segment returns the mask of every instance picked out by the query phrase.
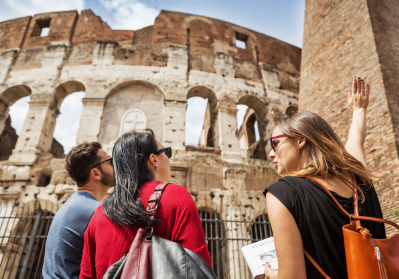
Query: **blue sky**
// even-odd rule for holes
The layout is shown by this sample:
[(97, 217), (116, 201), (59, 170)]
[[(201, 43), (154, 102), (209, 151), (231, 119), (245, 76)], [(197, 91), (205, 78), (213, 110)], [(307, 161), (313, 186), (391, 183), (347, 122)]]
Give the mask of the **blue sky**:
[[(162, 9), (205, 16), (233, 23), (238, 25), (276, 38), (301, 48), (302, 46), (305, 0), (257, 0), (253, 1), (223, 0), (1, 0), (0, 21), (41, 13), (57, 11), (91, 9), (114, 29), (136, 30), (153, 24), (156, 17)], [(58, 118), (54, 136), (64, 147), (66, 152), (76, 143), (76, 136), (79, 125), (79, 120), (82, 108), (81, 100), (85, 94), (72, 94), (65, 99), (61, 107), (61, 114)], [(186, 121), (186, 143), (197, 143), (202, 125), (206, 101), (198, 98), (189, 99)], [(16, 103), (11, 109), (12, 124), (19, 134), (21, 129), (28, 109), (28, 97)], [(245, 107), (240, 107), (237, 117), (239, 127), (245, 112)], [(66, 115), (74, 115), (73, 119)]]

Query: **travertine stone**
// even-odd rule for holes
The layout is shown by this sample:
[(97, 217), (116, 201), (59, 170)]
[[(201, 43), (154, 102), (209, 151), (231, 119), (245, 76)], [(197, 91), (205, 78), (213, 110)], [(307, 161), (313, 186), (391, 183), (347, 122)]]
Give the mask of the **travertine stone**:
[(235, 162), (239, 163), (243, 161), (242, 155), (241, 154), (239, 142), (237, 138), (237, 121), (236, 117), (237, 113), (236, 105), (234, 101), (226, 97), (221, 100), (219, 100), (217, 108), (218, 117), (219, 133), (219, 137), (218, 146), (222, 151), (222, 159), (223, 159), (229, 162)]
[(175, 150), (185, 150), (185, 116), (187, 105), (187, 103), (183, 101), (174, 101), (164, 100), (165, 110), (165, 120), (164, 125), (165, 129), (163, 142), (164, 141), (166, 145), (171, 146)]
[(76, 141), (78, 145), (79, 144), (88, 141), (86, 142), (98, 141), (100, 130), (103, 111), (106, 100), (105, 98), (85, 98), (81, 101), (83, 101), (83, 109), (81, 117), (80, 124)]
[[(98, 141), (109, 154), (115, 142), (122, 132), (131, 128), (150, 128), (164, 145), (173, 147), (171, 162), (172, 182), (182, 185), (190, 192), (199, 210), (210, 211), (215, 209), (222, 218), (232, 217), (242, 221), (256, 218), (256, 213), (266, 209), (262, 191), (279, 178), (267, 156), (267, 141), (274, 123), (297, 105), (299, 84), (300, 49), (265, 35), (225, 22), (205, 17), (174, 12), (162, 11), (153, 25), (139, 30), (113, 30), (89, 9), (79, 15), (76, 11), (42, 14), (0, 23), (0, 133), (8, 116), (9, 107), (22, 97), (31, 96), (28, 114), (14, 150), (8, 161), (0, 161), (0, 199), (31, 206), (38, 200), (44, 210), (54, 213), (78, 188), (64, 169), (65, 161), (52, 146), (54, 129), (62, 101), (71, 93), (83, 91), (85, 95), (77, 143)], [(201, 97), (209, 101), (200, 146), (185, 146), (185, 129), (187, 100), (192, 97)], [(245, 118), (243, 126), (254, 125), (254, 118), (258, 123), (260, 140), (253, 144), (252, 152), (242, 152), (237, 132), (237, 108), (239, 104), (247, 105), (254, 116)], [(232, 223), (226, 230), (229, 237), (247, 237), (247, 230)], [(40, 37), (38, 21), (51, 19), (50, 31), (48, 37)], [(247, 129), (239, 135), (243, 145), (249, 147), (249, 135)], [(246, 49), (236, 48), (236, 39), (246, 39)], [(237, 259), (240, 252), (231, 242), (228, 247)], [(240, 278), (245, 275), (232, 268), (232, 272)], [(238, 264), (229, 258), (225, 263)]]
[(8, 73), (10, 69), (10, 67), (15, 57), (19, 51), (19, 49), (10, 49), (10, 50), (2, 52), (0, 55), (0, 84), (3, 84), (6, 79)]
[(46, 152), (50, 149), (53, 138), (52, 136), (56, 125), (56, 119), (59, 113), (58, 109), (54, 107), (50, 94), (38, 94), (32, 96), (29, 111), (22, 130), (17, 142), (15, 149), (9, 160), (10, 162), (27, 164), (28, 165), (32, 164), (36, 159), (38, 154)]

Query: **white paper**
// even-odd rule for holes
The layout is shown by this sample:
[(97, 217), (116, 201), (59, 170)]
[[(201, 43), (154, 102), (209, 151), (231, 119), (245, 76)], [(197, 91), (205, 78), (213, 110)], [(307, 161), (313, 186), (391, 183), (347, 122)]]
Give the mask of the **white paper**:
[(278, 269), (278, 264), (276, 252), (274, 242), (274, 238), (270, 237), (261, 241), (242, 247), (241, 250), (254, 278), (255, 277), (264, 273), (265, 265), (268, 261), (273, 269)]

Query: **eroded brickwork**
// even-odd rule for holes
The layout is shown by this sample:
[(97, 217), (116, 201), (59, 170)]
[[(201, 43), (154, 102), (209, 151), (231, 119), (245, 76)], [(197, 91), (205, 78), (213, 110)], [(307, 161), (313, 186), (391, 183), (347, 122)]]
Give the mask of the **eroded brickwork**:
[[(366, 147), (367, 160), (381, 204), (383, 212), (385, 218), (395, 222), (399, 222), (399, 217), (396, 212), (399, 208), (399, 166), (398, 147), (399, 128), (398, 121), (399, 97), (398, 64), (394, 62), (399, 59), (398, 44), (398, 25), (399, 3), (395, 1), (382, 0), (343, 1), (307, 0), (306, 4), (305, 29), (302, 56), (299, 102), (299, 109), (313, 111), (325, 118), (345, 143), (348, 132), (351, 118), (351, 110), (345, 107), (347, 101), (346, 92), (351, 91), (351, 79), (360, 76), (365, 77), (367, 83), (371, 85), (370, 105), (368, 109)], [(393, 232), (392, 228), (387, 227), (389, 232)]]
[[(227, 22), (195, 15), (163, 11), (157, 17), (154, 25), (138, 30), (113, 30), (89, 9), (79, 14), (75, 11), (42, 14), (0, 23), (0, 136), (6, 126), (10, 107), (20, 98), (30, 96), (29, 110), (22, 130), (8, 160), (0, 162), (0, 199), (11, 207), (15, 204), (32, 204), (38, 200), (44, 208), (58, 209), (77, 188), (75, 184), (65, 171), (62, 147), (52, 138), (61, 104), (68, 95), (84, 90), (83, 109), (76, 143), (99, 141), (107, 152), (111, 153), (113, 145), (121, 133), (133, 129), (152, 128), (159, 141), (175, 150), (171, 159), (172, 181), (187, 188), (200, 210), (209, 212), (217, 207), (221, 218), (229, 217), (244, 221), (257, 219), (255, 213), (266, 209), (262, 190), (279, 178), (272, 165), (266, 158), (269, 148), (267, 140), (274, 122), (298, 106), (300, 60), (301, 49), (259, 33)], [(187, 101), (191, 96), (209, 99), (201, 146), (185, 146), (185, 121)], [(247, 105), (254, 116), (242, 126), (253, 128), (237, 133), (237, 104)], [(225, 228), (229, 238), (248, 237), (248, 228), (238, 231), (236, 225), (230, 225)], [(253, 132), (254, 118), (258, 123), (260, 139), (257, 143), (246, 132)], [(237, 246), (231, 252), (237, 259), (240, 252)], [(246, 48), (238, 48), (235, 40), (241, 40)], [(43, 28), (49, 28), (48, 36), (41, 36)], [(8, 231), (15, 229), (7, 226)], [(245, 216), (239, 212), (248, 212)]]

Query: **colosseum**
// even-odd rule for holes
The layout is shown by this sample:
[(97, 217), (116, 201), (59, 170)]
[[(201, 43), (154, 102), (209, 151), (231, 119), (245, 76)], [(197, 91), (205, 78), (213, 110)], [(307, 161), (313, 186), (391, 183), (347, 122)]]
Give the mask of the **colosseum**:
[[(353, 10), (341, 0), (332, 6), (326, 3), (319, 6), (316, 0), (307, 0), (306, 5), (304, 44), (303, 50), (263, 34), (220, 20), (184, 13), (161, 11), (153, 25), (136, 31), (113, 30), (90, 10), (47, 13), (0, 22), (0, 197), (2, 204), (0, 216), (1, 256), (0, 273), (6, 278), (40, 278), (44, 243), (52, 217), (60, 206), (78, 189), (64, 169), (64, 151), (53, 135), (61, 104), (67, 96), (76, 92), (85, 92), (77, 142), (99, 141), (110, 154), (115, 141), (123, 132), (133, 129), (151, 128), (164, 145), (173, 147), (174, 154), (171, 160), (172, 182), (182, 185), (190, 192), (198, 208), (218, 278), (252, 278), (239, 250), (242, 246), (271, 235), (262, 190), (279, 178), (267, 156), (271, 148), (267, 140), (276, 121), (288, 114), (301, 110), (314, 110), (328, 120), (344, 141), (350, 122), (350, 111), (345, 109), (345, 96), (340, 94), (353, 76), (364, 72), (381, 98), (371, 97), (366, 150), (385, 218), (398, 222), (399, 198), (398, 117), (394, 113), (399, 107), (393, 94), (398, 82), (389, 80), (391, 74), (384, 65), (397, 54), (379, 42), (388, 38), (388, 30), (375, 35), (377, 16), (388, 12), (363, 0), (356, 17), (351, 17)], [(187, 100), (193, 97), (208, 99), (199, 145), (186, 145), (185, 128)], [(29, 110), (19, 137), (11, 126), (8, 110), (17, 100), (30, 95)], [(341, 32), (348, 24), (367, 33), (363, 41), (349, 40)], [(241, 128), (237, 127), (237, 105), (248, 106)], [(356, 53), (370, 57), (366, 64), (353, 65)], [(347, 48), (338, 49), (325, 43), (325, 37), (333, 38)], [(49, 28), (48, 36), (40, 36), (43, 28)], [(341, 14), (349, 17), (341, 23)], [(244, 47), (237, 47), (237, 40)], [(388, 23), (395, 19), (387, 17)]]
[[(41, 14), (0, 23), (1, 37), (0, 41), (1, 127), (9, 149), (2, 146), (5, 161), (1, 161), (1, 198), (6, 204), (8, 216), (15, 215), (18, 207), (32, 205), (31, 215), (36, 217), (38, 209), (33, 206), (37, 200), (44, 214), (53, 214), (77, 188), (65, 171), (62, 145), (52, 138), (61, 103), (70, 94), (84, 90), (83, 109), (76, 143), (99, 141), (110, 154), (114, 143), (122, 132), (133, 129), (151, 128), (166, 146), (171, 146), (175, 152), (171, 160), (172, 182), (182, 185), (191, 193), (203, 218), (240, 221), (236, 222), (224, 222), (218, 231), (226, 239), (217, 250), (230, 255), (224, 263), (216, 263), (220, 276), (238, 276), (242, 278), (248, 275), (240, 254), (240, 247), (248, 242), (237, 240), (254, 238), (248, 225), (264, 213), (265, 205), (262, 190), (278, 179), (272, 163), (266, 160), (269, 149), (267, 138), (275, 121), (286, 114), (297, 110), (301, 49), (265, 35), (223, 21), (194, 15), (163, 11), (157, 17), (153, 26), (134, 31), (113, 30), (90, 10), (83, 10), (80, 15), (76, 11)], [(209, 100), (199, 146), (185, 146), (185, 121), (187, 98), (200, 97)], [(12, 135), (7, 109), (19, 99), (30, 95), (29, 111), (20, 136)], [(14, 266), (3, 261), (1, 269), (18, 274), (23, 263), (22, 255), (5, 255), (20, 252), (15, 247), (29, 246), (28, 239), (24, 242), (4, 239), (2, 245), (4, 257), (16, 258)], [(11, 222), (1, 228), (16, 234), (31, 233), (34, 225), (23, 228), (18, 222)], [(237, 107), (240, 103), (248, 107), (241, 129), (237, 131)], [(40, 36), (42, 27), (50, 29), (47, 37)], [(256, 141), (254, 125), (257, 121), (260, 139)], [(236, 40), (244, 42), (245, 48), (236, 48)], [(230, 267), (241, 264), (241, 271)], [(34, 265), (31, 258), (28, 267)], [(210, 222), (203, 221), (204, 227)]]

